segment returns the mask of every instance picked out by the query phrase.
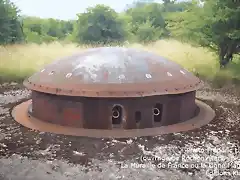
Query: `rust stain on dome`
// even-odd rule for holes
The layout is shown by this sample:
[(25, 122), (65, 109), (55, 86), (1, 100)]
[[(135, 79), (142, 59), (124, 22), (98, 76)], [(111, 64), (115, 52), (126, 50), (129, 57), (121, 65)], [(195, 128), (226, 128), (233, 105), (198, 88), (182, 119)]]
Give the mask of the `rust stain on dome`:
[(191, 73), (186, 70), (181, 66), (176, 63), (165, 58), (146, 51), (128, 48), (116, 47), (104, 47), (100, 48), (95, 48), (84, 51), (69, 57), (58, 60), (48, 65), (43, 69), (24, 81), (24, 85), (29, 89), (41, 92), (53, 94), (72, 96), (99, 97), (135, 97), (170, 94), (178, 94), (197, 90), (203, 85), (202, 81)]

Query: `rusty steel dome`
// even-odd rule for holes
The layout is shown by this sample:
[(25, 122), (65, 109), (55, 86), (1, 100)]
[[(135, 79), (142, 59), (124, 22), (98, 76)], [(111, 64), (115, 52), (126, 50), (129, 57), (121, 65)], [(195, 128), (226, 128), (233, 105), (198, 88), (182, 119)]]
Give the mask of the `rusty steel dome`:
[(201, 87), (202, 85), (202, 81), (179, 65), (165, 58), (146, 51), (144, 51), (119, 47), (105, 47), (101, 48), (93, 48), (75, 55), (58, 60), (36, 73), (25, 81), (24, 84), (28, 89), (53, 94), (73, 96), (98, 97), (135, 97), (170, 94), (176, 94), (193, 91)]
[(196, 90), (203, 86), (203, 82), (198, 78), (178, 64), (156, 54), (146, 51), (131, 48), (115, 47), (103, 47), (89, 49), (78, 53), (74, 55), (57, 60), (46, 66), (41, 70), (25, 80), (24, 84), (28, 89), (32, 91), (32, 99), (14, 107), (12, 114), (16, 121), (27, 127), (37, 130), (69, 135), (95, 137), (113, 137), (117, 138), (143, 136), (149, 136), (182, 131), (188, 130), (202, 126), (211, 121), (215, 115), (214, 111), (207, 105), (200, 101), (196, 100)]

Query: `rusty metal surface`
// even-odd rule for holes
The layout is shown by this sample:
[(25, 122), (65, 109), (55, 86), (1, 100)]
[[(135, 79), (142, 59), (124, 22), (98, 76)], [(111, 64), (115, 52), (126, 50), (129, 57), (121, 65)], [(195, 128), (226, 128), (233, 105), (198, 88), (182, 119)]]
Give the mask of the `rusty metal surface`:
[[(185, 121), (195, 116), (197, 107), (195, 103), (195, 91), (179, 95), (165, 96), (160, 95), (140, 98), (136, 97), (126, 98), (96, 98), (74, 97), (67, 97), (59, 95), (58, 96), (34, 91), (32, 93), (32, 106), (33, 110), (29, 113), (34, 117), (50, 123), (67, 126), (90, 129), (112, 129), (114, 125), (112, 119), (112, 110), (115, 105), (121, 105), (122, 109), (122, 118), (118, 124), (119, 128), (127, 129), (148, 128), (159, 126), (164, 126)], [(157, 102), (162, 105), (160, 112), (159, 121), (155, 121), (155, 116), (153, 116), (153, 110), (156, 105)], [(141, 115), (141, 117), (137, 123), (136, 113), (138, 111)]]
[(202, 86), (202, 81), (179, 65), (165, 58), (149, 52), (141, 50), (118, 47), (104, 47), (100, 48), (95, 48), (84, 51), (69, 57), (58, 60), (47, 66), (24, 81), (24, 85), (28, 88), (34, 90), (47, 93), (74, 96), (99, 97), (134, 97), (167, 94), (177, 94), (196, 90)]
[(197, 100), (196, 103), (200, 110), (197, 116), (187, 121), (171, 125), (151, 128), (137, 129), (131, 129), (127, 130), (119, 129), (105, 130), (76, 128), (58, 125), (42, 121), (39, 119), (35, 118), (28, 114), (28, 108), (32, 101), (27, 101), (17, 106), (13, 109), (12, 114), (15, 120), (19, 123), (28, 128), (41, 131), (67, 135), (77, 136), (81, 136), (99, 138), (124, 138), (135, 137), (150, 136), (154, 136), (164, 134), (173, 133), (191, 130), (198, 128), (207, 124), (215, 117), (215, 113), (209, 106), (202, 102)]

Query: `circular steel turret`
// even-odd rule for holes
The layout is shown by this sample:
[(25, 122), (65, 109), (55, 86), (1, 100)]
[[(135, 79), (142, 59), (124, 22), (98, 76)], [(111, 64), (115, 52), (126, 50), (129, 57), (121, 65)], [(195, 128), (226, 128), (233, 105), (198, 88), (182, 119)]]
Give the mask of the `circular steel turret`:
[[(26, 126), (35, 129), (65, 134), (98, 137), (121, 137), (155, 135), (170, 132), (192, 129), (194, 127), (200, 126), (210, 121), (214, 116), (214, 112), (208, 106), (201, 102), (195, 100), (195, 91), (203, 85), (202, 81), (176, 63), (165, 58), (149, 52), (140, 50), (118, 47), (104, 47), (90, 49), (71, 56), (56, 61), (48, 65), (24, 81), (24, 85), (32, 91), (32, 101), (26, 102), (14, 109), (14, 116), (17, 121)], [(28, 117), (24, 113), (28, 108)]]

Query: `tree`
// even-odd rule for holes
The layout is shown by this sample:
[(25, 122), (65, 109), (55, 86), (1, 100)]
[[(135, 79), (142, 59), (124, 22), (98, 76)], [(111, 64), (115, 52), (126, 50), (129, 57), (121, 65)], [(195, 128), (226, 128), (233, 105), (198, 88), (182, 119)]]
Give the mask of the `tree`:
[(14, 43), (22, 41), (24, 38), (22, 29), (20, 21), (18, 19), (18, 15), (19, 11), (17, 8), (13, 3), (8, 0), (0, 0), (0, 44), (3, 44)]
[(44, 33), (43, 30), (43, 19), (36, 17), (24, 17), (23, 20), (23, 27), (24, 29), (28, 29), (31, 32), (33, 32), (39, 35), (40, 36)]
[(238, 54), (240, 51), (240, 7), (238, 1), (214, 0), (205, 0), (203, 7), (199, 7), (197, 12), (195, 8), (196, 15), (191, 17), (195, 21), (188, 25), (188, 28), (191, 28), (191, 32), (195, 32), (195, 37), (201, 45), (209, 47), (218, 52), (219, 56), (219, 62), (221, 67), (225, 67), (232, 59), (234, 54)]
[(43, 26), (45, 35), (46, 35), (60, 39), (61, 39), (66, 35), (63, 32), (61, 25), (61, 24), (60, 20), (52, 19), (54, 18), (48, 18), (50, 19), (45, 19), (43, 22)]
[(177, 6), (182, 7), (182, 10), (178, 11), (167, 11), (164, 14), (164, 16), (167, 26), (166, 28), (170, 31), (170, 37), (179, 40), (193, 43), (197, 45), (201, 45), (205, 44), (206, 46), (205, 40), (206, 42), (204, 35), (203, 37), (202, 28), (205, 22), (204, 23), (204, 18), (205, 14), (202, 13), (203, 9), (199, 7), (197, 3), (191, 2), (183, 2), (181, 3), (176, 3)]
[(163, 2), (165, 5), (168, 4), (175, 3), (177, 1), (175, 0), (163, 0)]
[(73, 22), (71, 21), (67, 21), (59, 20), (51, 18), (47, 19), (43, 19), (36, 17), (23, 17), (23, 25), (24, 32), (27, 42), (41, 43), (44, 42), (51, 42), (57, 40), (64, 40), (73, 30)]
[(61, 28), (63, 35), (64, 33), (64, 37), (65, 37), (73, 32), (73, 27), (74, 21), (67, 21), (61, 20), (60, 23), (60, 30)]
[(172, 13), (177, 12), (182, 12), (189, 9), (190, 6), (192, 6), (192, 2), (186, 1), (188, 2), (182, 1), (184, 2), (169, 1), (171, 2), (167, 2), (163, 3), (163, 6), (162, 11), (165, 13), (170, 13), (168, 12)]
[[(193, 42), (199, 45), (204, 46), (210, 48), (219, 54), (219, 63), (221, 67), (225, 67), (233, 58), (234, 54), (238, 54), (240, 51), (240, 4), (233, 0), (225, 1), (227, 0), (206, 0), (201, 2), (196, 0), (193, 0), (186, 10), (182, 12), (174, 13), (169, 13), (167, 17), (168, 27), (171, 31), (171, 35), (175, 38), (181, 38), (181, 40), (185, 40)], [(202, 6), (202, 2), (204, 3)]]
[[(138, 40), (145, 41), (143, 38), (144, 37), (149, 41), (157, 40), (167, 35), (168, 34), (165, 21), (163, 18), (162, 13), (162, 8), (161, 4), (157, 3), (148, 3), (140, 6), (136, 6), (133, 8), (128, 9), (126, 12), (127, 15), (131, 16), (131, 32), (136, 35)], [(145, 35), (147, 34), (151, 35), (148, 37)], [(147, 25), (149, 26), (147, 29)]]
[(229, 1), (223, 0), (206, 0), (204, 4), (204, 9), (208, 10), (210, 16), (205, 18), (205, 23), (206, 23), (203, 27), (203, 31), (209, 43), (213, 43), (215, 45), (218, 52), (221, 67), (226, 66), (232, 59), (234, 54), (240, 54), (240, 5), (239, 1), (235, 1), (233, 0)]
[(119, 41), (123, 41), (125, 38), (125, 32), (123, 28), (123, 22), (118, 18), (118, 14), (115, 11), (109, 7), (104, 5), (97, 5), (94, 7), (88, 8), (86, 12), (78, 15), (78, 19), (75, 25), (74, 33), (74, 37), (75, 37), (77, 42), (88, 43), (102, 43), (106, 44), (107, 43)]

